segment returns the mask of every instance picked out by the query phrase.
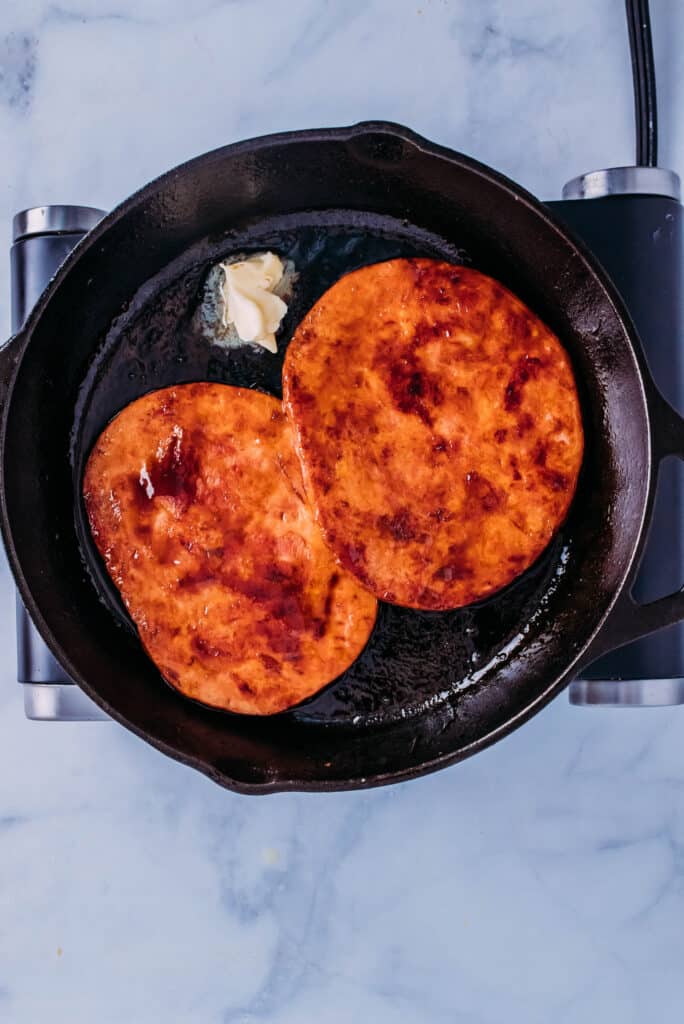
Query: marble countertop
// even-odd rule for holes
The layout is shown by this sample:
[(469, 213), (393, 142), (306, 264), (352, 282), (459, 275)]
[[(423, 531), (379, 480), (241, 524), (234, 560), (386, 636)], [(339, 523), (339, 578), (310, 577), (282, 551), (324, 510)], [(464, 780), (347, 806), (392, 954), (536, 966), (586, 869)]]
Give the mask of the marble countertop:
[[(351, 1020), (387, 1024), (634, 1024), (675, 1019), (684, 994), (681, 954), (684, 913), (684, 710), (579, 710), (560, 698), (521, 730), (472, 760), (435, 776), (383, 790), (334, 795), (235, 796), (162, 756), (114, 724), (40, 724), (25, 722), (15, 676), (13, 586), (4, 562), (0, 578), (0, 930), (0, 1020), (5, 1024), (121, 1024), (346, 1024)], [(8, 333), (8, 252), (11, 214), (24, 206), (67, 201), (109, 208), (148, 179), (193, 155), (239, 138), (290, 128), (388, 118), (493, 164), (544, 198), (558, 198), (563, 181), (582, 171), (634, 160), (631, 83), (623, 5), (613, 0), (549, 4), (547, 0), (288, 0), (5, 0), (0, 11), (0, 223), (6, 226), (0, 253), (0, 328)], [(661, 164), (684, 171), (684, 131), (678, 112), (684, 102), (684, 6), (672, 0), (652, 0), (660, 95)]]

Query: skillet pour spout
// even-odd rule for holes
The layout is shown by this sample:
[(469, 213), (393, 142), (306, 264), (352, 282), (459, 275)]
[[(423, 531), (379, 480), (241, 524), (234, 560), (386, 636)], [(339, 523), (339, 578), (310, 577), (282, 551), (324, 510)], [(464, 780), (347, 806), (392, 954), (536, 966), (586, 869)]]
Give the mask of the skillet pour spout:
[[(629, 597), (651, 510), (657, 466), (666, 454), (684, 454), (684, 422), (659, 395), (648, 373), (634, 328), (612, 284), (595, 260), (535, 198), (494, 170), (397, 125), (374, 122), (357, 126), (283, 133), (226, 146), (190, 161), (144, 187), (101, 221), (66, 260), (20, 332), (0, 353), (0, 520), (10, 563), (25, 605), (49, 647), (70, 677), (112, 717), (165, 753), (239, 792), (351, 789), (408, 779), (461, 760), (510, 732), (556, 696), (582, 667), (609, 649), (684, 618), (681, 592), (641, 608)], [(585, 459), (575, 501), (556, 541), (523, 579), (482, 604), (448, 613), (421, 613), (383, 605), (367, 648), (357, 662), (316, 698), (289, 712), (263, 719), (221, 713), (188, 701), (166, 685), (143, 651), (89, 539), (81, 498), (82, 470), (95, 438), (119, 409), (151, 389), (192, 380), (217, 380), (279, 393), (281, 364), (271, 354), (224, 356), (194, 333), (195, 313), (208, 267), (228, 255), (269, 248), (294, 257), (300, 284), (284, 334), (284, 350), (299, 317), (345, 271), (397, 255), (431, 256), (469, 264), (502, 282), (556, 332), (570, 355), (579, 389), (586, 439)]]
[(25, 338), (22, 332), (18, 332), (9, 338), (5, 344), (0, 348), (0, 410), (4, 410), (17, 365), (25, 342)]

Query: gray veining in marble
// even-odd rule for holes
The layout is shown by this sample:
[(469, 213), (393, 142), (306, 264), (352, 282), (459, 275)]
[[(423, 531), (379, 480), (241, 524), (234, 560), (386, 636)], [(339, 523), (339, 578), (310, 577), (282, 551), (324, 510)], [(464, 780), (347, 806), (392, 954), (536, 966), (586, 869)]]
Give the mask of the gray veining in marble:
[[(0, 1021), (4, 1024), (158, 1024), (345, 1024), (355, 1020), (380, 1024), (641, 1024), (679, 1019), (684, 992), (681, 959), (684, 913), (684, 710), (615, 711), (571, 709), (562, 698), (513, 736), (461, 766), (413, 783), (372, 792), (249, 799), (227, 794), (113, 725), (43, 725), (26, 722), (14, 677), (13, 588), (4, 562), (0, 579), (0, 888)], [(388, 117), (493, 164), (544, 198), (558, 197), (564, 180), (590, 168), (631, 162), (634, 146), (630, 72), (622, 3), (612, 0), (507, 0), (288, 0), (135, 0), (6, 0), (0, 7), (0, 224), (6, 225), (0, 252), (0, 329), (7, 333), (9, 218), (21, 206), (67, 201), (110, 207), (146, 180), (194, 154), (240, 138), (282, 129)], [(673, 0), (652, 0), (661, 99), (662, 163), (684, 171), (682, 31), (684, 6)]]

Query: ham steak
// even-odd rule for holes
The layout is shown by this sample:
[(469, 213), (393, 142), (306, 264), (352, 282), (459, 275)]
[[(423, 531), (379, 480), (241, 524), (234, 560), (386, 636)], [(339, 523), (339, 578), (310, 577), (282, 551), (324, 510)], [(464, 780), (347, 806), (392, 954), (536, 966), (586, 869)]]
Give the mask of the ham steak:
[(477, 270), (428, 259), (398, 259), (362, 268), (342, 278), (326, 292), (301, 322), (287, 351), (284, 370), (284, 405), (293, 425), (305, 486), (319, 525), (338, 562), (381, 600), (420, 609), (450, 609), (483, 599), (509, 584), (538, 558), (564, 520), (574, 494), (583, 456), (583, 433), (580, 406), (570, 361), (557, 336), (509, 290)]
[(304, 497), (299, 464), (294, 452), (290, 426), (279, 401), (262, 393), (217, 384), (196, 383), (155, 391), (129, 405), (104, 429), (89, 458), (82, 488), (93, 538), (137, 628), (144, 647), (165, 678), (182, 693), (205, 704), (235, 712), (263, 715), (282, 711), (311, 696), (344, 671), (362, 651), (376, 620), (376, 599), (336, 563), (324, 542)]

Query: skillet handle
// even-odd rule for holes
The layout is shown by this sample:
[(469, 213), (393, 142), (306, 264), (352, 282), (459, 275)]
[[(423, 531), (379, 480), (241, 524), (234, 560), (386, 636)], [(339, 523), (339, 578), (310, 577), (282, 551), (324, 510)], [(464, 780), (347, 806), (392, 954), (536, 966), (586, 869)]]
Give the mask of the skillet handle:
[[(608, 619), (583, 660), (583, 668), (602, 655), (668, 627), (684, 621), (684, 585), (676, 592), (644, 605), (637, 603), (630, 593), (636, 572), (619, 597)], [(576, 679), (570, 684), (569, 697), (571, 704), (586, 706), (667, 706), (684, 704), (684, 678), (648, 679)], [(684, 420), (654, 387), (649, 403), (651, 410), (653, 433), (653, 457), (660, 464), (665, 457), (674, 456), (684, 460)]]

